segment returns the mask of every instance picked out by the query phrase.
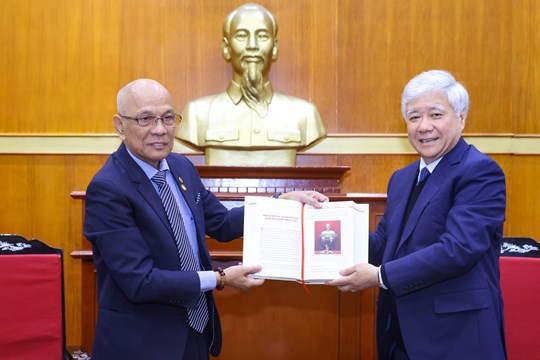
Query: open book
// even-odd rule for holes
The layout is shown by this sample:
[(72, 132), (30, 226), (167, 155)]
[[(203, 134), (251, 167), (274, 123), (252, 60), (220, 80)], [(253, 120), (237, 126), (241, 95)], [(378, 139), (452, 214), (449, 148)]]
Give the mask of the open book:
[(293, 200), (276, 199), (267, 197), (245, 196), (245, 211), (243, 247), (243, 265), (262, 265), (262, 271), (253, 276), (268, 279), (302, 281), (306, 283), (322, 283), (340, 277), (339, 271), (355, 264), (368, 261), (368, 238), (369, 204), (358, 204), (352, 201), (343, 201), (323, 203), (320, 210)]

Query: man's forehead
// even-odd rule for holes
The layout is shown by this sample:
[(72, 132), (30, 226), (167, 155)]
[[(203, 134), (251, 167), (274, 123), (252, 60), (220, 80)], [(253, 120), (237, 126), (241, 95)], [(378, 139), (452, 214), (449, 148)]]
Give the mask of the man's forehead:
[(154, 112), (159, 109), (162, 112), (172, 108), (172, 102), (171, 98), (167, 92), (161, 91), (134, 91), (129, 93), (127, 101), (127, 106), (129, 109), (138, 113), (147, 112)]
[(420, 112), (439, 111), (443, 111), (447, 109), (448, 107), (449, 106), (441, 103), (424, 104), (426, 103), (422, 104), (417, 104), (413, 106), (409, 105), (408, 104), (407, 110), (407, 114)]
[(148, 93), (159, 93), (168, 92), (160, 84), (154, 81), (143, 79), (144, 80), (134, 81), (128, 89), (128, 94), (133, 95), (137, 95), (141, 94), (145, 95)]
[(418, 96), (410, 100), (407, 104), (407, 112), (411, 112), (418, 109), (427, 110), (442, 110), (450, 106), (451, 106), (446, 95), (441, 93), (435, 92), (430, 92)]

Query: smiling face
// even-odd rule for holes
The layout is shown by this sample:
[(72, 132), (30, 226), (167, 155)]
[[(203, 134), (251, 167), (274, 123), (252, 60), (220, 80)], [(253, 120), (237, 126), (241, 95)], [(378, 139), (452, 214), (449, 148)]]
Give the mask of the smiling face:
[(448, 153), (458, 142), (465, 124), (465, 116), (463, 113), (458, 116), (449, 102), (445, 94), (437, 92), (429, 92), (415, 98), (408, 103), (406, 109), (406, 117), (409, 142), (424, 160), (428, 164), (438, 159)]
[(142, 79), (129, 84), (120, 92), (118, 100), (118, 109), (119, 113), (114, 116), (113, 120), (113, 124), (120, 138), (133, 155), (156, 168), (158, 168), (160, 160), (164, 159), (172, 150), (174, 142), (174, 133), (176, 126), (165, 126), (161, 120), (147, 127), (142, 127), (138, 125), (137, 121), (121, 117), (119, 114), (136, 118), (140, 117), (149, 116), (161, 117), (168, 114), (174, 114), (171, 97), (168, 91), (160, 84), (152, 80)]

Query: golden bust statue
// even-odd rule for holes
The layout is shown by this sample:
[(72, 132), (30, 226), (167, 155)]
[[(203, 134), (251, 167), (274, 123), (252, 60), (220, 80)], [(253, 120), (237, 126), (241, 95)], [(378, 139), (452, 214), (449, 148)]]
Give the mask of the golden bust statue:
[(272, 62), (276, 60), (278, 55), (277, 24), (272, 14), (264, 7), (253, 3), (240, 6), (226, 17), (223, 28), (223, 41), (222, 48), (224, 59), (232, 65), (233, 77), (225, 92), (200, 98), (188, 103), (182, 113), (183, 120), (176, 132), (176, 137), (187, 145), (204, 150), (206, 164), (211, 165), (263, 166), (294, 166), (296, 162), (296, 151), (309, 145), (327, 134), (320, 115), (315, 105), (305, 100), (275, 92), (270, 83), (268, 77)]

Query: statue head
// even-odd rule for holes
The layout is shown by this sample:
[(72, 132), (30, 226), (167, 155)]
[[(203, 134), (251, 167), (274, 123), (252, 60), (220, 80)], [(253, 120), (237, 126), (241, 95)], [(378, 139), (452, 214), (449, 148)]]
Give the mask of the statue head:
[(188, 103), (182, 113), (184, 120), (177, 132), (177, 138), (182, 141), (204, 149), (206, 165), (267, 166), (295, 166), (297, 150), (308, 146), (326, 135), (326, 131), (320, 115), (315, 105), (305, 100), (274, 91), (269, 81), (269, 74), (272, 64), (278, 58), (278, 26), (274, 17), (268, 10), (259, 4), (250, 3), (240, 6), (227, 15), (223, 24), (222, 54), (232, 69), (232, 79), (224, 92), (204, 97)]
[(232, 66), (234, 74), (234, 80), (240, 83), (243, 75), (252, 67), (254, 72), (259, 70), (266, 82), (272, 62), (277, 59), (278, 49), (277, 33), (278, 29), (277, 24), (273, 16), (267, 9), (260, 5), (253, 3), (240, 6), (229, 14), (226, 18), (223, 27), (223, 55), (226, 61), (230, 62)]
[(226, 61), (231, 63), (233, 71), (233, 80), (240, 85), (242, 92), (247, 103), (252, 109), (265, 113), (267, 106), (265, 102), (265, 90), (264, 86), (268, 81), (268, 75), (272, 64), (278, 57), (277, 24), (272, 14), (264, 6), (253, 3), (240, 6), (226, 17), (223, 27), (223, 40), (222, 45), (223, 55)]

